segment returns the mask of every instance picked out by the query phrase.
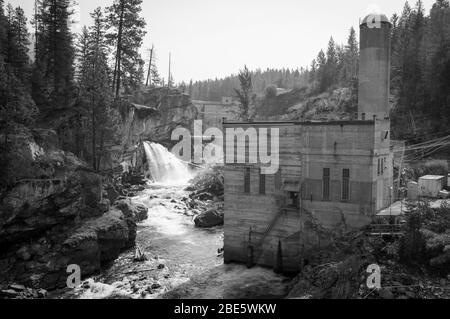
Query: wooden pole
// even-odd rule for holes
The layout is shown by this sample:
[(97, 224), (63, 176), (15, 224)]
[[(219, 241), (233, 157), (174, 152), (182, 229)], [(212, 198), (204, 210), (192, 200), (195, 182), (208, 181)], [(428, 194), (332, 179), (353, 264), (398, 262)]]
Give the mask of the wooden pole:
[(274, 270), (275, 273), (280, 274), (283, 272), (283, 262), (282, 245), (281, 240), (279, 240), (277, 252), (275, 269)]
[(146, 83), (147, 88), (150, 84), (151, 86), (151, 70), (153, 62), (153, 58), (154, 46), (153, 44), (152, 47), (150, 50), (150, 56), (148, 70), (147, 78)]
[(405, 142), (403, 142), (402, 151), (401, 161), (400, 162), (397, 185), (397, 195), (399, 199), (400, 195), (400, 193), (401, 179), (403, 167), (404, 158), (405, 154)]
[(171, 88), (171, 80), (172, 82), (171, 77), (171, 53), (169, 53), (169, 66), (168, 81), (168, 88)]

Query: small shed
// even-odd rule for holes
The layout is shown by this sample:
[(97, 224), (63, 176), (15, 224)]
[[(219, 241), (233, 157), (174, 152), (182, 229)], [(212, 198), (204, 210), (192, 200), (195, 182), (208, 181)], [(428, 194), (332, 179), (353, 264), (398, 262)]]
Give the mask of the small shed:
[(411, 181), (407, 183), (408, 194), (408, 199), (412, 201), (416, 201), (418, 198), (418, 183), (416, 182)]
[(447, 180), (446, 176), (428, 175), (424, 176), (419, 179), (419, 196), (423, 197), (438, 198), (439, 196), (439, 192), (446, 187), (447, 181)]

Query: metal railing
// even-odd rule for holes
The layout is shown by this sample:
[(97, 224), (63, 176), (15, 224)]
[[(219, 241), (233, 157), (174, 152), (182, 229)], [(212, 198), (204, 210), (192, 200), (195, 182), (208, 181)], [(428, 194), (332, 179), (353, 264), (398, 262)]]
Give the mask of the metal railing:
[(403, 235), (404, 231), (404, 225), (400, 224), (373, 224), (368, 227), (368, 231), (370, 235), (375, 236), (379, 235), (380, 236), (386, 235), (397, 236)]

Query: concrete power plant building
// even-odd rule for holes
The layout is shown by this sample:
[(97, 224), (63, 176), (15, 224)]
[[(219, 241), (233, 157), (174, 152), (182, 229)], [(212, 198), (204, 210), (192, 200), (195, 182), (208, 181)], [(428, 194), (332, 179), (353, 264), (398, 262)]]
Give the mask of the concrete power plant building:
[[(225, 207), (224, 252), (225, 262), (240, 262), (275, 267), (282, 265), (283, 271), (298, 271), (306, 260), (313, 256), (318, 247), (327, 245), (331, 240), (330, 232), (339, 233), (367, 226), (379, 211), (389, 206), (392, 200), (393, 174), (393, 157), (390, 147), (390, 127), (389, 112), (390, 24), (385, 15), (370, 15), (361, 22), (361, 48), (358, 120), (321, 122), (224, 122), (225, 157), (230, 158), (228, 152), (234, 151), (233, 156), (240, 151), (244, 151), (246, 155), (245, 163), (226, 162), (224, 170), (225, 184)], [(272, 129), (279, 130), (279, 170), (274, 174), (262, 174), (265, 165), (248, 160), (254, 150), (249, 148), (251, 137)], [(230, 145), (230, 141), (241, 141)]]

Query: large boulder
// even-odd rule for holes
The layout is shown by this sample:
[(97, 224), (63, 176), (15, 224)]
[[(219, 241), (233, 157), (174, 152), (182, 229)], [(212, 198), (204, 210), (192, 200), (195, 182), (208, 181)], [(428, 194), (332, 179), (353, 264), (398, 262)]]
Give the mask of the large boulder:
[(202, 228), (209, 228), (218, 226), (222, 226), (224, 223), (224, 213), (219, 211), (215, 209), (211, 209), (197, 216), (194, 220), (196, 226)]
[(130, 247), (130, 236), (134, 242), (136, 235), (136, 230), (135, 228), (130, 231), (127, 217), (123, 213), (116, 209), (113, 209), (106, 214), (99, 218), (86, 221), (65, 241), (63, 246), (67, 255), (73, 256), (72, 251), (84, 246), (82, 244), (92, 240), (97, 243), (98, 251), (96, 251), (95, 258), (91, 264), (96, 265), (116, 259), (122, 250)]
[(134, 219), (134, 221), (139, 222), (145, 221), (148, 217), (148, 208), (143, 205), (135, 203), (134, 203), (130, 200), (120, 200), (116, 205), (118, 209), (122, 211), (125, 215), (130, 217)]

